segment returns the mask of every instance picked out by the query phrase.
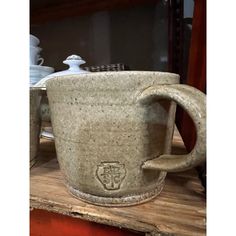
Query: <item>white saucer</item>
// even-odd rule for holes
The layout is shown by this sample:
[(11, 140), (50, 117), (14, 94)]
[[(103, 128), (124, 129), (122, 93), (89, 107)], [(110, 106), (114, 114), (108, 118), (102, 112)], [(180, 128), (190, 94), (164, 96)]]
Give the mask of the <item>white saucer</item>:
[(46, 73), (50, 74), (54, 72), (54, 68), (46, 66), (34, 65), (30, 65), (30, 69), (31, 71), (35, 71), (48, 72)]
[(30, 86), (32, 86), (39, 82), (41, 79), (45, 77), (54, 72), (54, 68), (46, 66), (34, 65), (30, 65)]
[(53, 132), (51, 127), (44, 127), (43, 129), (42, 127), (41, 136), (42, 138), (51, 139), (49, 140), (54, 140), (54, 137)]

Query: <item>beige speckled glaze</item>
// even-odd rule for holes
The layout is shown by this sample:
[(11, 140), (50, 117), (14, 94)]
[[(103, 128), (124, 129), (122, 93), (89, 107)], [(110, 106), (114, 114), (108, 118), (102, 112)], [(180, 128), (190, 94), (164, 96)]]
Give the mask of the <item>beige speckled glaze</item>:
[[(54, 78), (48, 81), (47, 87), (52, 123), (56, 146), (57, 155), (61, 170), (65, 178), (67, 187), (73, 195), (83, 200), (94, 204), (108, 206), (122, 206), (131, 205), (147, 201), (160, 193), (163, 187), (165, 177), (167, 172), (180, 171), (191, 168), (202, 162), (205, 158), (205, 95), (194, 88), (184, 85), (179, 85), (179, 76), (175, 74), (157, 72), (125, 71), (123, 72), (101, 72), (72, 76), (66, 76)], [(170, 155), (175, 118), (176, 102), (189, 113), (195, 123), (198, 137), (195, 147), (189, 155)]]
[(35, 163), (38, 150), (39, 143), (40, 125), (41, 125), (39, 112), (40, 102), (41, 98), (40, 91), (35, 89), (30, 89), (30, 167), (32, 167)]

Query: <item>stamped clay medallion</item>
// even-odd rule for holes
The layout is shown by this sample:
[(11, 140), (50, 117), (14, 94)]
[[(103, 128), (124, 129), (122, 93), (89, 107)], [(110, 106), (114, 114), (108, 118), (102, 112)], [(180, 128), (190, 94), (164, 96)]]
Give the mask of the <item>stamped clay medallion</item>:
[(118, 162), (103, 162), (97, 166), (96, 175), (98, 179), (106, 190), (116, 190), (120, 189), (120, 186), (122, 182), (126, 175), (126, 172), (125, 165)]

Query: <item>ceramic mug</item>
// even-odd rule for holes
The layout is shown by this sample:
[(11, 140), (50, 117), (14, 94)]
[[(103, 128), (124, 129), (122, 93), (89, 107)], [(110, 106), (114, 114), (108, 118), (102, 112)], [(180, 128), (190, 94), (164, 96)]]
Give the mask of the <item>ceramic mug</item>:
[(44, 63), (44, 59), (42, 57), (41, 58), (39, 54), (42, 49), (40, 47), (36, 47), (30, 46), (30, 65), (42, 65)]
[(30, 35), (30, 46), (37, 47), (40, 42), (40, 40), (35, 36), (31, 34)]
[[(122, 72), (102, 72), (58, 77), (48, 80), (46, 85), (50, 108), (52, 125), (54, 134), (58, 161), (69, 191), (78, 198), (97, 205), (110, 206), (122, 206), (138, 204), (153, 198), (161, 192), (167, 172), (184, 171), (200, 164), (205, 160), (206, 149), (205, 134), (206, 119), (205, 96), (202, 92), (192, 87), (179, 84), (179, 75), (173, 73), (138, 71), (124, 71)], [(187, 155), (171, 155), (171, 147), (175, 121), (176, 103), (185, 109), (194, 121), (197, 133), (197, 139), (194, 149)]]
[(41, 126), (41, 123), (39, 111), (40, 106), (41, 96), (40, 91), (32, 88), (30, 90), (30, 167), (31, 167), (35, 164), (37, 156), (39, 144), (39, 138)]

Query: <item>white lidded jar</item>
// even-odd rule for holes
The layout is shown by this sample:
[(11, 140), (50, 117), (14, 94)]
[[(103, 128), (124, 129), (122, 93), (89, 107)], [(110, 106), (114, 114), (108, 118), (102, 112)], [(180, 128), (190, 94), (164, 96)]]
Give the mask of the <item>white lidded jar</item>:
[(81, 65), (87, 63), (78, 55), (70, 55), (72, 56), (68, 56), (63, 62), (65, 64), (69, 65), (69, 67), (67, 70), (61, 71), (54, 73), (51, 74), (42, 79), (36, 84), (35, 83), (34, 87), (38, 87), (44, 89), (46, 89), (46, 82), (50, 79), (59, 76), (70, 75), (74, 75), (86, 73), (92, 73), (90, 72), (85, 70), (80, 67)]

